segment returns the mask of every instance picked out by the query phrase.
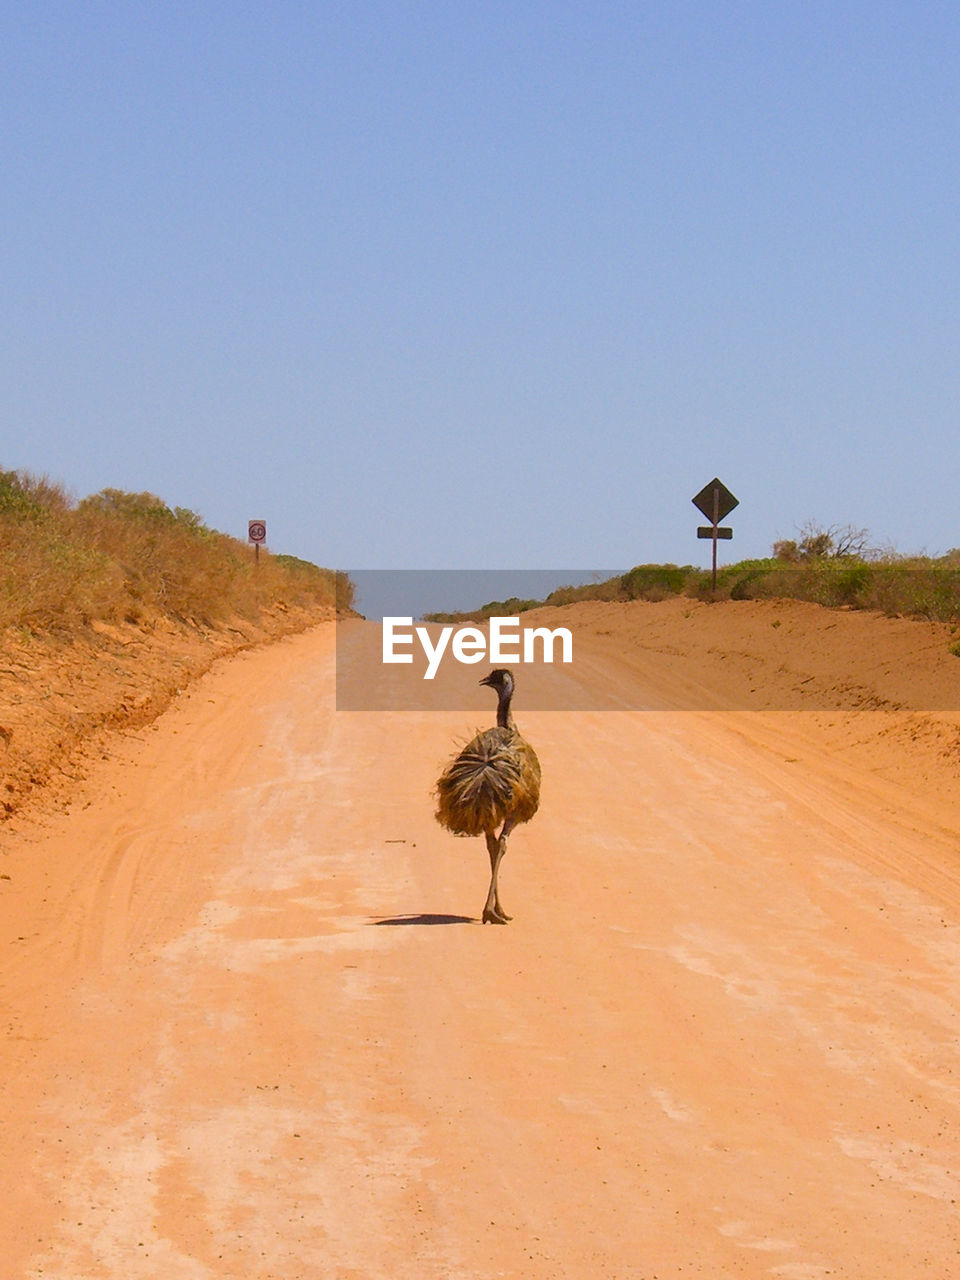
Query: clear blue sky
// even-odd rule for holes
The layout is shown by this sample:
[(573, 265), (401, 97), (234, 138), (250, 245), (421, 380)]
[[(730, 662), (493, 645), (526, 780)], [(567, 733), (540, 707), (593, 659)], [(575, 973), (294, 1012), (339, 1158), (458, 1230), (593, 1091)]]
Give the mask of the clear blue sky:
[(271, 548), (340, 567), (584, 567), (708, 559), (690, 497), (716, 473), (741, 500), (725, 559), (761, 554), (807, 518), (860, 524), (901, 550), (938, 552), (960, 544), (957, 454), (960, 380), (960, 9), (954, 3), (487, 0), (228, 3), (4, 2), (0, 5), (1, 466), (48, 474), (80, 497), (107, 486), (151, 491), (242, 537), (249, 517), (267, 518)]

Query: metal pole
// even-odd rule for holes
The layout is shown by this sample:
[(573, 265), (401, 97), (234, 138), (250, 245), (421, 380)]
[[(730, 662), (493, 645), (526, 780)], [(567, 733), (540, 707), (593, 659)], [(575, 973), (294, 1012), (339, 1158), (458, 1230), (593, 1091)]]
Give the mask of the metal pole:
[(713, 491), (713, 506), (712, 551), (712, 591), (715, 592), (717, 585), (717, 553), (720, 491), (716, 486)]

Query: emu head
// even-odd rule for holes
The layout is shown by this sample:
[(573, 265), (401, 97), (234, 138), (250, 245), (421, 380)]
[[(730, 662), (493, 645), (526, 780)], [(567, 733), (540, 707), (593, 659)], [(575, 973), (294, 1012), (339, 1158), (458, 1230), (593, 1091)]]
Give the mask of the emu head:
[(499, 668), (493, 670), (485, 677), (480, 680), (480, 684), (494, 688), (498, 694), (502, 693), (507, 695), (512, 694), (514, 686), (512, 673), (509, 669)]

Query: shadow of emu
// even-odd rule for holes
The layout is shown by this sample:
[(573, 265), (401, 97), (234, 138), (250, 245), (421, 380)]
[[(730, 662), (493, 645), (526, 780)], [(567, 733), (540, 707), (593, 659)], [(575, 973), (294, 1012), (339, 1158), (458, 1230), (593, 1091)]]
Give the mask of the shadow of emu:
[(455, 925), (456, 924), (476, 924), (480, 922), (475, 918), (459, 915), (428, 913), (408, 914), (392, 917), (378, 918), (369, 922), (374, 926), (379, 927)]

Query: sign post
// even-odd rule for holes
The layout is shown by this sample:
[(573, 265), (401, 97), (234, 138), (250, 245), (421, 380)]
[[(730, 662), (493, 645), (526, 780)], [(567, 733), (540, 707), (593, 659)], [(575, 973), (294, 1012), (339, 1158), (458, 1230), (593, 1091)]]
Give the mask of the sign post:
[(733, 530), (729, 527), (721, 527), (720, 522), (740, 503), (718, 478), (713, 478), (692, 500), (694, 504), (712, 523), (707, 527), (698, 527), (697, 534), (698, 538), (710, 538), (712, 542), (712, 590), (716, 591), (717, 577), (717, 539), (732, 540)]
[(248, 540), (254, 544), (255, 550), (255, 558), (257, 565), (259, 562), (260, 547), (266, 540), (266, 525), (265, 521), (259, 520), (252, 520), (248, 522)]

